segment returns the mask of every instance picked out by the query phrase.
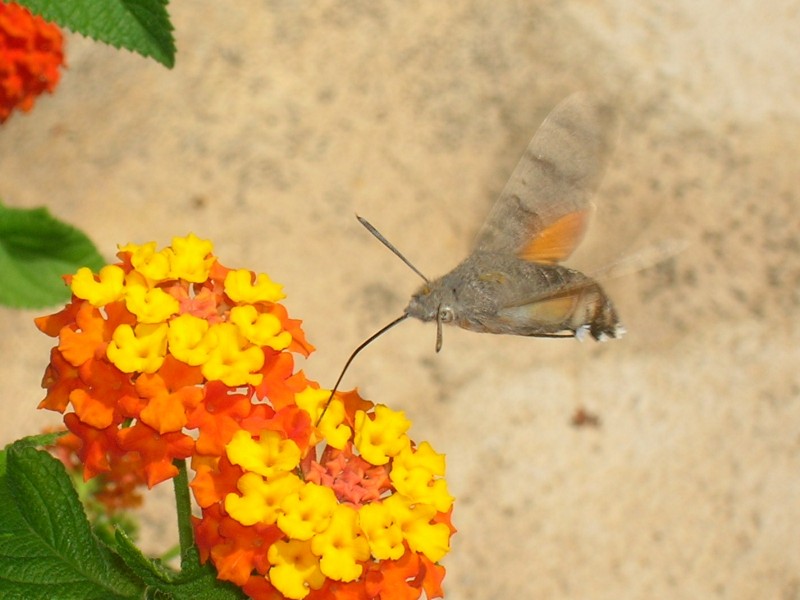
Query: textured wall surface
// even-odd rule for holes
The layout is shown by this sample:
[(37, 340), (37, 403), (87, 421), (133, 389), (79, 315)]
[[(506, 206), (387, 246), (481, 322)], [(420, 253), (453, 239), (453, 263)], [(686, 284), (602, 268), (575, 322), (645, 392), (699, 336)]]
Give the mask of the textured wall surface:
[[(446, 560), (448, 597), (456, 599), (800, 598), (800, 203), (798, 157), (800, 146), (800, 13), (795, 2), (740, 3), (644, 0), (405, 2), (320, 2), (308, 7), (281, 1), (195, 2), (172, 5), (179, 51), (175, 70), (70, 35), (67, 48), (69, 67), (55, 95), (41, 100), (31, 115), (13, 117), (0, 131), (0, 197), (15, 207), (49, 206), (56, 215), (85, 229), (109, 258), (118, 243), (169, 240), (190, 231), (213, 240), (223, 262), (266, 272), (286, 287), (291, 315), (304, 319), (306, 332), (319, 351), (303, 366), (310, 377), (330, 386), (352, 347), (401, 311), (419, 280), (355, 222), (354, 211), (367, 217), (427, 274), (437, 276), (458, 263), (533, 132), (551, 107), (575, 89), (614, 95), (622, 118), (621, 136), (602, 187), (590, 236), (570, 263), (592, 272), (622, 257), (670, 240), (688, 243), (686, 250), (655, 267), (607, 283), (629, 333), (623, 340), (602, 344), (480, 335), (447, 328), (442, 353), (434, 354), (434, 327), (411, 321), (392, 331), (358, 358), (344, 382), (373, 400), (404, 409), (414, 422), (413, 436), (447, 453), (458, 535)], [(0, 311), (0, 376), (4, 390), (0, 443), (58, 421), (58, 415), (35, 413), (51, 340), (35, 331), (28, 313)], [(153, 549), (173, 544), (167, 494), (149, 505)], [(570, 424), (579, 408), (599, 416), (599, 427)]]

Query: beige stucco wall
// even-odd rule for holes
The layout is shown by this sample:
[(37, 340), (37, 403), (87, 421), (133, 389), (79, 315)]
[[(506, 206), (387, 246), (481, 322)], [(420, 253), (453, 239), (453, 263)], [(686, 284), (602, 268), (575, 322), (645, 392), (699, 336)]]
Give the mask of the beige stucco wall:
[[(446, 452), (459, 532), (446, 562), (448, 597), (455, 599), (800, 598), (800, 201), (800, 63), (800, 9), (786, 0), (755, 3), (614, 0), (553, 2), (212, 2), (200, 0), (171, 6), (179, 49), (177, 68), (170, 72), (150, 61), (69, 36), (68, 69), (56, 94), (0, 128), (0, 197), (15, 207), (49, 206), (56, 215), (85, 229), (109, 257), (119, 242), (168, 241), (189, 231), (212, 239), (224, 263), (264, 271), (285, 285), (291, 315), (301, 318), (318, 351), (304, 366), (309, 375), (329, 387), (352, 347), (402, 310), (418, 279), (356, 224), (354, 212), (367, 216), (428, 275), (440, 275), (458, 262), (529, 139), (550, 107), (578, 88), (616, 96), (623, 123), (617, 150), (598, 196), (594, 228), (572, 263), (592, 271), (627, 254), (673, 239), (689, 246), (665, 265), (612, 281), (608, 286), (630, 335), (607, 345), (480, 335), (447, 329), (442, 354), (434, 355), (434, 327), (406, 322), (359, 357), (345, 381), (373, 400), (404, 409), (414, 422), (414, 437)], [(0, 374), (4, 397), (0, 443), (58, 419), (34, 412), (51, 341), (33, 330), (29, 313), (0, 311)], [(150, 506), (152, 548), (174, 541), (158, 534), (169, 509), (158, 501)], [(600, 416), (600, 428), (571, 426), (572, 415), (582, 407)]]

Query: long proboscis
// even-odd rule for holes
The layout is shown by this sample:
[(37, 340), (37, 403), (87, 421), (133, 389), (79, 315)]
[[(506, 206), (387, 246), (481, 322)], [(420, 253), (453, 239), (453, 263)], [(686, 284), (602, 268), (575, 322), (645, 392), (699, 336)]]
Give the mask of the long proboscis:
[(387, 331), (410, 316), (406, 313), (403, 314), (386, 325), (369, 337), (354, 350), (346, 362), (326, 402), (325, 406), (316, 422), (318, 427), (327, 410), (345, 374), (353, 360), (364, 348)]

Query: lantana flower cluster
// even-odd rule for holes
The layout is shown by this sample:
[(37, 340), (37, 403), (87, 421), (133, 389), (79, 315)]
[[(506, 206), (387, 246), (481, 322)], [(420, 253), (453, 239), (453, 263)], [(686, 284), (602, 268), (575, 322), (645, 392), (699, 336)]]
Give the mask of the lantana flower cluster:
[(174, 460), (190, 458), (195, 475), (191, 485), (202, 515), (195, 520), (196, 541), (203, 559), (213, 561), (220, 578), (236, 583), (255, 599), (408, 599), (441, 597), (444, 568), (438, 563), (448, 551), (453, 528), (449, 520), (453, 502), (444, 479), (445, 459), (426, 442), (416, 444), (407, 436), (411, 423), (402, 413), (362, 399), (356, 391), (332, 395), (295, 368), (295, 355), (308, 356), (314, 348), (305, 340), (300, 321), (288, 318), (281, 287), (266, 275), (223, 267), (212, 253), (211, 243), (191, 234), (158, 251), (155, 243), (120, 247), (119, 262), (94, 273), (85, 268), (66, 278), (74, 297), (61, 312), (35, 320), (40, 330), (58, 339), (42, 384), (48, 392), (39, 407), (65, 413), (64, 421), (70, 432), (64, 444), (75, 448), (87, 479), (101, 474), (111, 482), (119, 472), (118, 489), (131, 490), (131, 481), (142, 481), (151, 487), (178, 474)]
[(0, 2), (0, 123), (4, 122), (15, 108), (25, 111), (32, 109), (36, 97), (44, 92), (52, 92), (58, 83), (60, 76), (59, 68), (63, 65), (63, 41), (62, 34), (58, 27), (32, 14), (25, 8), (12, 3)]

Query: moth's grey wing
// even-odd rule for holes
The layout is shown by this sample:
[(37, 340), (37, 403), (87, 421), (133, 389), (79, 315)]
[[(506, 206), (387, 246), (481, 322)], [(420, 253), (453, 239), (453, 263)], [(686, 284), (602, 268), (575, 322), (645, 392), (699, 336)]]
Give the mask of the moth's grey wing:
[[(575, 93), (554, 108), (534, 136), (476, 238), (474, 250), (512, 254), (534, 261), (557, 262), (567, 257), (581, 240), (590, 211), (590, 198), (600, 183), (616, 136), (616, 115), (611, 105), (585, 93)], [(543, 240), (537, 239), (544, 235), (550, 238)]]

